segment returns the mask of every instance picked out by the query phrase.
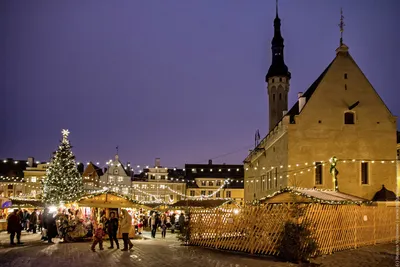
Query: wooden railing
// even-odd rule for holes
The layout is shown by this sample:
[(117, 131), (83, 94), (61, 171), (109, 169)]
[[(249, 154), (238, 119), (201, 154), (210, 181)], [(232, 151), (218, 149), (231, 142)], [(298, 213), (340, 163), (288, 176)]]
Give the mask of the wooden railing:
[[(190, 216), (190, 244), (195, 245), (220, 249), (245, 252), (257, 254), (266, 254), (273, 255), (277, 254), (277, 249), (284, 224), (288, 219), (292, 218), (291, 207), (287, 205), (269, 205), (257, 207), (248, 207), (233, 209), (194, 210)], [(333, 252), (373, 244), (393, 241), (396, 237), (396, 209), (392, 207), (358, 206), (354, 205), (330, 205), (310, 204), (305, 207), (302, 220), (307, 220), (311, 222), (312, 234), (318, 245), (318, 254), (329, 254)]]

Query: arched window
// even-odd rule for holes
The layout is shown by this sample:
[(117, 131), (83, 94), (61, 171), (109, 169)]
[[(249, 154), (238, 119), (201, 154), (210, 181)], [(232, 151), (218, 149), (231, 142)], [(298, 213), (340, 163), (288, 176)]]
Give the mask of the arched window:
[(347, 124), (355, 124), (355, 114), (352, 112), (345, 112), (344, 117), (344, 123)]

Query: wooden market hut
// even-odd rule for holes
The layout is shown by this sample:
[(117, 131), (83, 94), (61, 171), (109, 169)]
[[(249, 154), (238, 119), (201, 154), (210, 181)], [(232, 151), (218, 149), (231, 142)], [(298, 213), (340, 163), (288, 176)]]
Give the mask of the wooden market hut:
[(355, 196), (343, 193), (338, 191), (328, 190), (324, 190), (304, 188), (286, 188), (281, 190), (269, 197), (260, 200), (260, 204), (271, 204), (294, 203), (309, 203), (332, 204), (370, 204), (372, 201)]
[[(92, 194), (88, 194), (82, 197), (73, 203), (70, 204), (75, 204), (81, 207), (87, 208), (91, 208), (91, 210), (98, 209), (104, 209), (108, 218), (110, 210), (118, 210), (122, 208), (135, 209), (139, 209), (143, 208), (148, 209), (148, 207), (140, 204), (136, 201), (131, 199), (130, 198), (119, 194), (112, 191), (103, 191), (98, 193)], [(131, 230), (130, 237), (135, 237), (135, 227), (132, 226)], [(118, 233), (119, 239), (121, 234), (122, 233)]]

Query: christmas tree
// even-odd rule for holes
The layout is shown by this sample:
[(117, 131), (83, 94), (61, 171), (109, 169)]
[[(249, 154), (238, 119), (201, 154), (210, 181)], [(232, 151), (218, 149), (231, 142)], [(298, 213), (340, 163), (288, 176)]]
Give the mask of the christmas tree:
[(68, 139), (69, 131), (67, 130), (62, 130), (63, 138), (59, 147), (55, 153), (46, 172), (46, 178), (43, 187), (43, 202), (50, 204), (55, 204), (66, 203), (74, 200), (80, 197), (83, 192), (83, 182), (80, 174), (77, 169), (75, 158), (71, 150), (72, 147)]

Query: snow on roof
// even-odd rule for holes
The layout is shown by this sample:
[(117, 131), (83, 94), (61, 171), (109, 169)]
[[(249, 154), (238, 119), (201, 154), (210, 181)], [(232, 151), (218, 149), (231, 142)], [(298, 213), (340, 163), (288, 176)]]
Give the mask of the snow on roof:
[(347, 194), (341, 192), (326, 190), (305, 189), (294, 189), (294, 191), (319, 199), (327, 201), (358, 201), (363, 202), (368, 200), (361, 198)]

